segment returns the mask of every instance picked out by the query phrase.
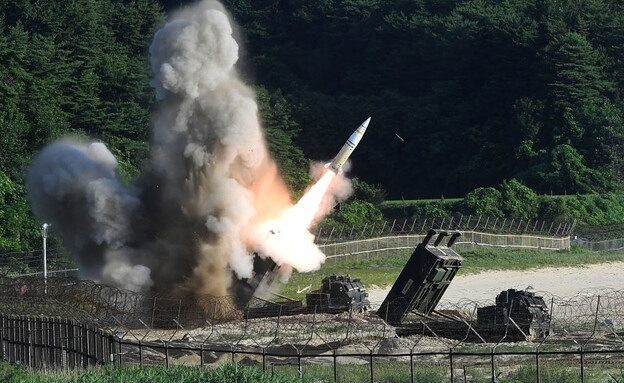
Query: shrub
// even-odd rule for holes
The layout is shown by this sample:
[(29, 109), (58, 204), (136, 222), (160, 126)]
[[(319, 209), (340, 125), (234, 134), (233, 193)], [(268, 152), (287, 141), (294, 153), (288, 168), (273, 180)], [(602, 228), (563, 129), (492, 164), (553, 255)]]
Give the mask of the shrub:
[(464, 214), (477, 215), (485, 215), (495, 217), (502, 217), (503, 213), (501, 209), (501, 203), (502, 197), (500, 192), (494, 188), (490, 187), (486, 188), (481, 187), (474, 190), (467, 194), (464, 198), (462, 206), (462, 211)]
[(352, 180), (352, 184), (354, 191), (354, 198), (358, 200), (367, 201), (371, 203), (376, 206), (380, 204), (385, 200), (387, 192), (379, 185), (372, 185), (358, 179), (357, 177)]
[(535, 218), (538, 211), (539, 204), (537, 195), (533, 190), (519, 183), (515, 178), (510, 181), (503, 181), (501, 188), (501, 195), (502, 199), (501, 204), (502, 210), (505, 216), (514, 218), (529, 219)]
[(373, 222), (381, 220), (383, 217), (381, 211), (370, 202), (358, 200), (354, 200), (348, 203), (343, 204), (340, 210), (332, 214), (331, 221), (340, 224), (352, 225), (356, 227), (362, 227)]
[(570, 214), (568, 207), (565, 201), (562, 197), (558, 197), (542, 196), (539, 200), (538, 216), (540, 220), (559, 221), (563, 221), (567, 220)]

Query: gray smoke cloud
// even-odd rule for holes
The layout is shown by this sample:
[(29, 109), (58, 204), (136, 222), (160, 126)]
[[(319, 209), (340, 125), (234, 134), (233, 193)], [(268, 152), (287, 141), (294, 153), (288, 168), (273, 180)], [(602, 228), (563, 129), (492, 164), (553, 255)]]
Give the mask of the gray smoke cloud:
[(61, 233), (66, 246), (77, 258), (82, 276), (136, 291), (151, 289), (172, 292), (224, 295), (231, 283), (232, 270), (239, 279), (252, 276), (252, 253), (262, 248), (288, 271), (291, 267), (316, 270), (325, 259), (313, 242), (313, 236), (304, 230), (296, 235), (301, 238), (297, 250), (309, 259), (300, 264), (291, 247), (263, 245), (268, 235), (266, 223), (276, 219), (291, 206), (288, 193), (266, 148), (258, 118), (258, 109), (253, 92), (239, 79), (235, 66), (239, 52), (229, 18), (222, 5), (215, 1), (204, 1), (178, 13), (157, 33), (150, 48), (153, 82), (160, 105), (152, 131), (150, 163), (133, 187), (123, 187), (117, 178), (117, 160), (103, 144), (67, 140), (50, 145), (37, 156), (29, 169), (27, 185), (34, 212)]

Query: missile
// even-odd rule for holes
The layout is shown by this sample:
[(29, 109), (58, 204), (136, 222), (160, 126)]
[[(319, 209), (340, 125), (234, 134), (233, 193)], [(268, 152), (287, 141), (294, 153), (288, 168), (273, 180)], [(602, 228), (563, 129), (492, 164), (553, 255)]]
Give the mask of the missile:
[(371, 120), (370, 116), (368, 119), (363, 122), (349, 138), (332, 161), (327, 166), (336, 173), (342, 173), (341, 169), (344, 164), (350, 156), (359, 143), (369, 124)]

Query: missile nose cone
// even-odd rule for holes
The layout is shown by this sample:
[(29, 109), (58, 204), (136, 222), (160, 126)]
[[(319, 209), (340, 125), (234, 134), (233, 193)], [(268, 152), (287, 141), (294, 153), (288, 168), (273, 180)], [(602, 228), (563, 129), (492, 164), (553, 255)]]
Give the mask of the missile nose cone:
[(367, 128), (370, 122), (372, 117), (369, 117), (369, 118), (365, 120), (362, 124), (363, 126)]

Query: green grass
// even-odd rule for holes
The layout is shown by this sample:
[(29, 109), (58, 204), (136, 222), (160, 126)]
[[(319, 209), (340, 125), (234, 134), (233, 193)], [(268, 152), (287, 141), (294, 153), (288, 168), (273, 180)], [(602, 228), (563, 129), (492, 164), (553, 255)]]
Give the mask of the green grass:
[[(555, 251), (531, 249), (514, 249), (486, 248), (469, 251), (464, 251), (460, 253), (466, 260), (458, 275), (483, 272), (489, 270), (523, 270), (547, 267), (555, 267), (578, 266), (618, 261), (624, 261), (624, 252), (593, 252), (583, 248), (574, 247), (569, 250)], [(380, 257), (358, 262), (347, 262), (335, 264), (330, 262), (322, 266), (320, 270), (312, 273), (299, 273), (295, 271), (287, 284), (281, 288), (280, 293), (292, 298), (305, 299), (305, 292), (296, 293), (300, 289), (312, 284), (312, 290), (320, 288), (322, 278), (334, 274), (349, 274), (354, 278), (360, 278), (367, 288), (371, 288), (371, 286), (386, 287), (393, 284), (409, 258), (411, 251), (405, 251), (386, 257)]]
[[(297, 367), (292, 365), (278, 366), (268, 366), (265, 374), (260, 368), (233, 364), (224, 364), (214, 369), (178, 366), (167, 368), (163, 366), (155, 367), (94, 367), (87, 370), (53, 371), (41, 371), (8, 365), (0, 363), (0, 381), (7, 383), (57, 383), (64, 382), (87, 383), (170, 383), (257, 383), (333, 383), (333, 368), (331, 364), (319, 365), (304, 365), (301, 379)], [(374, 365), (375, 383), (396, 383), (409, 382), (411, 378), (409, 363), (378, 360)], [(580, 367), (572, 363), (563, 363), (563, 365), (542, 364), (540, 371), (541, 382), (545, 383), (580, 382)], [(537, 382), (536, 369), (531, 360), (528, 365), (510, 366), (502, 366), (497, 369), (498, 381), (502, 383), (526, 383)], [(585, 382), (597, 383), (620, 382), (624, 377), (623, 365), (596, 366), (587, 364), (585, 371)], [(437, 383), (450, 381), (450, 372), (447, 366), (419, 366), (417, 360), (414, 369), (414, 381), (421, 383)], [(370, 366), (366, 364), (342, 364), (338, 363), (338, 382), (359, 383), (370, 382)], [(492, 368), (487, 363), (456, 365), (455, 372), (456, 377), (462, 375), (464, 369), (470, 381), (488, 381)]]
[[(376, 383), (399, 383), (410, 382), (411, 378), (409, 362), (389, 362), (379, 357), (374, 364), (374, 374)], [(337, 371), (338, 375), (338, 382), (353, 383), (370, 383), (370, 364), (342, 364), (339, 358)], [(433, 383), (448, 382), (450, 376), (448, 367), (418, 366), (417, 364), (414, 369), (414, 377), (416, 382), (423, 383)], [(333, 367), (330, 363), (326, 365), (312, 365), (303, 367), (303, 382), (334, 382), (333, 377)], [(284, 366), (286, 367), (275, 368), (275, 374), (287, 377), (298, 377), (298, 371), (296, 366)]]
[(238, 364), (225, 364), (213, 369), (179, 366), (167, 368), (163, 366), (155, 367), (103, 367), (91, 368), (86, 371), (78, 370), (46, 372), (11, 366), (5, 363), (0, 365), (0, 382), (7, 383), (57, 383), (64, 382), (87, 383), (167, 383), (171, 382), (182, 383), (198, 382), (207, 383), (279, 383), (302, 382), (294, 376), (264, 374), (261, 369)]
[[(300, 379), (297, 367), (292, 365), (268, 367), (266, 375), (260, 367), (251, 367), (240, 364), (225, 364), (213, 369), (179, 366), (167, 368), (162, 366), (156, 367), (99, 367), (82, 370), (58, 371), (46, 372), (12, 366), (5, 363), (0, 365), (0, 381), (4, 383), (57, 383), (64, 382), (87, 383), (163, 383), (167, 382), (186, 383), (286, 383), (296, 382), (311, 383), (333, 382), (333, 368), (331, 364), (304, 366), (302, 379)], [(399, 383), (411, 381), (409, 363), (389, 363), (383, 361), (375, 364), (375, 382), (384, 383)], [(338, 364), (338, 382), (361, 383), (370, 382), (370, 365)], [(447, 381), (448, 368), (443, 367), (427, 367), (417, 366), (414, 370), (415, 380), (422, 383), (435, 383)]]

